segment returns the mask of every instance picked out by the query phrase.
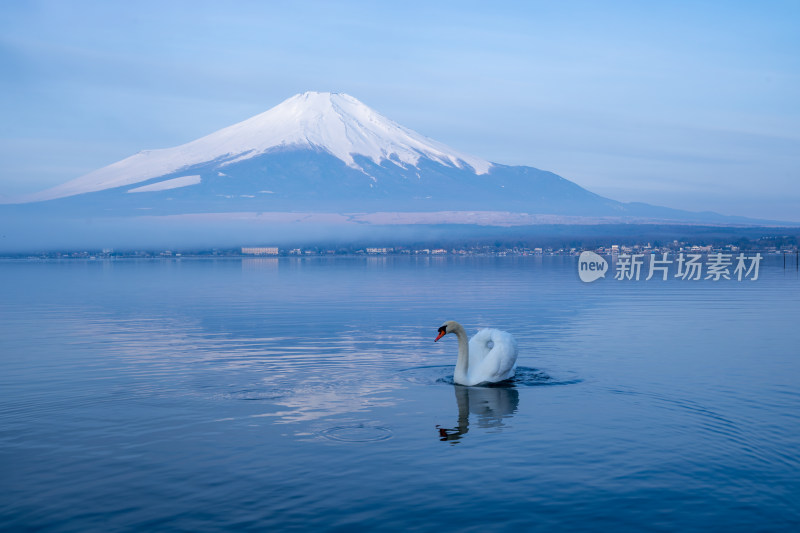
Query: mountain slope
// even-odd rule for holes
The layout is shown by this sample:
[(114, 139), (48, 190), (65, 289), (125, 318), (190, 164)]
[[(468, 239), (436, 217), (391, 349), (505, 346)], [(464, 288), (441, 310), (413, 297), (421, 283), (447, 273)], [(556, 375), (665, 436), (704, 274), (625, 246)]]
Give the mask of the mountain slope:
[(47, 200), (129, 185), (209, 162), (221, 168), (270, 152), (308, 148), (329, 153), (353, 169), (361, 169), (352, 155), (356, 154), (366, 157), (377, 164), (387, 160), (400, 167), (415, 166), (421, 157), (455, 168), (470, 168), (479, 173), (486, 173), (492, 165), (487, 161), (461, 153), (406, 128), (384, 117), (349, 95), (333, 93), (306, 92), (290, 98), (266, 112), (191, 142), (174, 148), (145, 151), (61, 185), (27, 197), (26, 201)]

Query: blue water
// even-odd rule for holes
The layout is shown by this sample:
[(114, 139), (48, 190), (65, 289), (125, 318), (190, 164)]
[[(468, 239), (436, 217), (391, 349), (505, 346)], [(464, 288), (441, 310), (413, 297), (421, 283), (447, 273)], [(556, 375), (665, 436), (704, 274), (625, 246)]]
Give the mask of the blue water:
[[(0, 530), (89, 531), (212, 531), (217, 530), (416, 531), (792, 531), (800, 527), (800, 279), (777, 259), (766, 260), (757, 281), (578, 281), (575, 257), (409, 258), (346, 258), (0, 262)], [(434, 344), (438, 326), (447, 319), (459, 320), (470, 332), (489, 325), (514, 333), (521, 351), (517, 380), (502, 387), (461, 387), (451, 382), (457, 347), (451, 335)]]

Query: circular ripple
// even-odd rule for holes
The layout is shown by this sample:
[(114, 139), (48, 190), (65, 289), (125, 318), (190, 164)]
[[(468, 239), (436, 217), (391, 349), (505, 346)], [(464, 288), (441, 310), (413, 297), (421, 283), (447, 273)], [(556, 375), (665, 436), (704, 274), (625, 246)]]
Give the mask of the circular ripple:
[(504, 382), (517, 386), (552, 386), (576, 384), (583, 381), (576, 377), (573, 373), (567, 372), (561, 372), (561, 376), (552, 376), (542, 370), (528, 367), (517, 367), (514, 378)]
[(330, 440), (342, 442), (370, 442), (386, 440), (392, 437), (393, 435), (390, 429), (378, 426), (372, 426), (364, 424), (354, 424), (356, 425), (339, 426), (325, 429), (320, 432), (320, 435)]
[(437, 365), (433, 366), (428, 366), (414, 367), (401, 370), (400, 373), (404, 379), (411, 382), (420, 384), (453, 383), (453, 365)]
[[(514, 378), (497, 383), (482, 385), (488, 387), (550, 386), (567, 385), (583, 382), (573, 372), (560, 372), (558, 376), (552, 376), (540, 369), (517, 366)], [(454, 385), (453, 365), (438, 365), (409, 368), (399, 371), (403, 378), (410, 382), (422, 384), (439, 384)]]

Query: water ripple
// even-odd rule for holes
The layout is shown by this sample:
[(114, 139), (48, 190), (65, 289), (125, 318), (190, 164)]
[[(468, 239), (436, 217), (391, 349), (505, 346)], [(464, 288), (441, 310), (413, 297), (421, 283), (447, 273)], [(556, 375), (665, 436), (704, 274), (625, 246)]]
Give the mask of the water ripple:
[[(514, 378), (498, 383), (481, 385), (487, 387), (513, 387), (517, 386), (526, 387), (551, 386), (567, 385), (580, 383), (584, 380), (574, 377), (573, 373), (563, 371), (559, 372), (559, 377), (555, 377), (540, 369), (517, 366)], [(454, 385), (453, 365), (428, 365), (403, 369), (399, 371), (403, 379), (412, 383), (423, 384), (442, 384)]]
[(389, 439), (393, 436), (392, 432), (389, 428), (372, 425), (365, 423), (354, 424), (330, 427), (320, 431), (319, 435), (329, 440), (352, 443), (359, 443), (381, 441)]

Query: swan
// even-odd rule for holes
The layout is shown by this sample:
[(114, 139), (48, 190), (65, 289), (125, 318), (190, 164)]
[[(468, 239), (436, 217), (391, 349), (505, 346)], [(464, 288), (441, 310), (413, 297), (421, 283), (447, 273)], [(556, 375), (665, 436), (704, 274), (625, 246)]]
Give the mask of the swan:
[(459, 345), (457, 361), (454, 376), (455, 383), (469, 386), (487, 383), (494, 383), (509, 379), (514, 376), (518, 350), (516, 341), (510, 333), (495, 329), (481, 329), (468, 342), (466, 333), (462, 325), (454, 321), (446, 321), (439, 329), (434, 343), (450, 332), (457, 336)]

